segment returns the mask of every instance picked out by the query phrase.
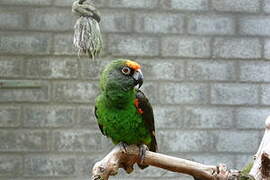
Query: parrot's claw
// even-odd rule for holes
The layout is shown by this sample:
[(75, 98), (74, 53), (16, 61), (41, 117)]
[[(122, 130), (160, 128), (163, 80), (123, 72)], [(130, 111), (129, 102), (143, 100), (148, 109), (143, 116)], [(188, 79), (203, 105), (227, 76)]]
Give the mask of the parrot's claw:
[(141, 144), (139, 147), (139, 156), (140, 160), (139, 164), (143, 164), (143, 163), (145, 156), (147, 150), (149, 150), (147, 146), (145, 144)]
[(128, 144), (124, 142), (121, 142), (119, 143), (121, 151), (125, 153), (127, 153), (127, 150)]

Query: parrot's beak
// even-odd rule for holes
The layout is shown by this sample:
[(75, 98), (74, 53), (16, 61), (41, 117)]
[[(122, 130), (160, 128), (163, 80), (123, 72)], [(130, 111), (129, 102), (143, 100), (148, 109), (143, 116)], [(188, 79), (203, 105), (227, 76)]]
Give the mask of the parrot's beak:
[(142, 87), (143, 81), (143, 74), (141, 70), (139, 69), (135, 71), (133, 75), (134, 76), (132, 76), (135, 81), (134, 87), (135, 86), (138, 84), (140, 89), (141, 85)]

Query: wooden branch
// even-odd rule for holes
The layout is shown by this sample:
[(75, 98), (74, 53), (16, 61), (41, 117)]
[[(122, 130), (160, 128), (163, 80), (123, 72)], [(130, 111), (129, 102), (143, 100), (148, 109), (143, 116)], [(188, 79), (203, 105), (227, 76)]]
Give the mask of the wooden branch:
[(266, 119), (265, 126), (266, 126), (264, 135), (261, 142), (260, 146), (256, 154), (255, 155), (255, 160), (252, 168), (249, 174), (255, 178), (257, 180), (269, 180), (270, 178), (270, 116)]
[[(266, 127), (264, 135), (259, 148), (255, 156), (255, 160), (251, 169), (248, 176), (245, 175), (236, 170), (232, 171), (227, 169), (225, 165), (211, 166), (213, 165), (206, 165), (191, 161), (179, 158), (168, 156), (163, 154), (146, 151), (145, 158), (143, 164), (147, 165), (151, 165), (157, 167), (180, 173), (187, 174), (202, 180), (232, 180), (245, 179), (266, 180), (270, 180), (270, 115), (265, 122)], [(140, 162), (139, 157), (139, 148), (134, 145), (129, 146), (125, 149), (121, 148), (118, 144), (109, 154), (100, 161), (95, 164), (92, 171), (92, 180), (108, 180), (110, 176), (116, 175), (119, 168), (124, 168), (128, 174), (133, 171), (133, 165)]]
[[(235, 179), (239, 176), (239, 171), (232, 172), (226, 169), (225, 165), (213, 166), (209, 165), (205, 165), (195, 162), (179, 158), (177, 158), (165, 155), (159, 153), (155, 153), (147, 150), (143, 164), (147, 165), (151, 165), (157, 167), (180, 173), (188, 174), (199, 179), (208, 180), (227, 180), (228, 178)], [(133, 171), (133, 165), (139, 162), (139, 148), (133, 145), (129, 146), (124, 150), (118, 145), (103, 159), (95, 164), (92, 171), (92, 180), (108, 180), (109, 176), (117, 175), (119, 168), (124, 168), (128, 174)]]

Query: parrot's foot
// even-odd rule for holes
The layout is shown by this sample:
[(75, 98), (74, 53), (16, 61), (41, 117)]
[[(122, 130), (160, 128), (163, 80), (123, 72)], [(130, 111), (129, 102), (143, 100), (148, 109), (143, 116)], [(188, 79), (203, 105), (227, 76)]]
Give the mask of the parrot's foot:
[(140, 160), (139, 164), (143, 164), (143, 163), (145, 156), (147, 150), (149, 150), (147, 146), (145, 144), (141, 144), (139, 147), (139, 156)]
[(121, 151), (125, 153), (127, 153), (127, 150), (128, 144), (124, 142), (121, 142), (119, 143)]

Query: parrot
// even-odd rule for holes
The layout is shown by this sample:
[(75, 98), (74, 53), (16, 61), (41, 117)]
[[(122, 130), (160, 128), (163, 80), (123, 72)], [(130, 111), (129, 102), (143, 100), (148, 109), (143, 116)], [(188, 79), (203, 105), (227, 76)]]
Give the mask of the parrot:
[(112, 140), (113, 144), (120, 144), (124, 149), (129, 145), (136, 144), (140, 150), (139, 156), (141, 160), (138, 164), (141, 169), (143, 169), (149, 166), (143, 164), (143, 160), (146, 150), (157, 152), (157, 143), (155, 135), (155, 130), (153, 110), (149, 101), (143, 92), (139, 89), (143, 83), (143, 75), (140, 64), (134, 61), (126, 59), (117, 59), (106, 65), (100, 76), (99, 86), (100, 92), (96, 99), (94, 113), (97, 120), (97, 123), (102, 134), (106, 136)]

